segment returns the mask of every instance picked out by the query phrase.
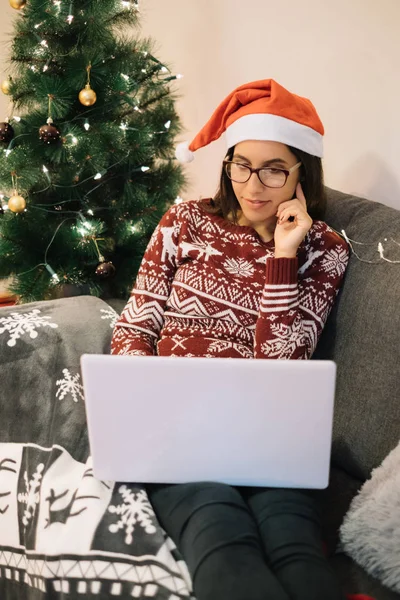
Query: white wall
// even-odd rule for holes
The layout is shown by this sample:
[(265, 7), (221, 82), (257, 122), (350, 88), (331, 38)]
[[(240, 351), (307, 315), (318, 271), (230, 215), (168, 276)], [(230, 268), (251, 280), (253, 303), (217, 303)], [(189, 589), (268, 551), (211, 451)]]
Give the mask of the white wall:
[[(185, 74), (176, 87), (181, 97), (178, 102), (178, 109), (186, 129), (182, 139), (191, 140), (207, 120), (220, 101), (238, 85), (252, 80), (272, 77), (295, 93), (309, 97), (316, 106), (326, 130), (324, 163), (327, 186), (365, 196), (400, 209), (400, 38), (398, 31), (400, 20), (400, 0), (287, 0), (282, 3), (272, 0), (141, 0), (142, 34), (154, 38), (158, 58), (170, 64), (176, 73)], [(187, 198), (213, 195), (224, 152), (223, 142), (219, 141), (196, 153), (196, 160), (186, 168), (192, 184), (183, 196)], [(4, 72), (4, 46), (14, 12), (8, 5), (3, 10), (0, 31), (0, 80)], [(7, 99), (0, 94), (0, 121), (6, 116)]]
[[(174, 65), (175, 71), (185, 74), (178, 87), (182, 96), (178, 106), (188, 134), (181, 138), (191, 140), (207, 120), (220, 101), (237, 86), (249, 81), (272, 77), (295, 93), (309, 97), (316, 106), (326, 130), (324, 166), (327, 186), (365, 196), (400, 209), (400, 0), (287, 0), (283, 3), (272, 0), (142, 0), (143, 32), (155, 38), (159, 50), (158, 57)], [(196, 152), (196, 160), (186, 168), (193, 184), (184, 197), (208, 196), (214, 192), (224, 148), (223, 142), (215, 142), (209, 147)]]

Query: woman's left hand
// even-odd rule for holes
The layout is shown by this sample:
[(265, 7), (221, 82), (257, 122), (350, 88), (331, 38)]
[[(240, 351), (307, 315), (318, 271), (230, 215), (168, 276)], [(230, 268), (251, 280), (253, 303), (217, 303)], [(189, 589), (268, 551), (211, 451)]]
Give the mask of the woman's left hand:
[[(278, 208), (276, 215), (278, 218), (274, 234), (275, 248), (275, 257), (295, 257), (299, 246), (312, 226), (313, 220), (308, 214), (306, 201), (300, 182), (296, 187), (296, 198), (281, 203)], [(288, 221), (289, 217), (294, 217), (294, 221)]]

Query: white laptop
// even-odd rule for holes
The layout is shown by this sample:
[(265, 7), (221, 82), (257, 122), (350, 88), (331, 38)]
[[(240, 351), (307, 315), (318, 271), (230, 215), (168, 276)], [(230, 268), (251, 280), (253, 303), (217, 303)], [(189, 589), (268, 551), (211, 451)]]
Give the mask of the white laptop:
[(81, 359), (90, 444), (93, 461), (94, 474), (98, 479), (143, 483), (178, 483), (198, 481), (215, 481), (233, 485), (305, 488), (324, 488), (328, 486), (336, 371), (336, 365), (333, 361), (203, 358), (141, 356), (83, 355)]

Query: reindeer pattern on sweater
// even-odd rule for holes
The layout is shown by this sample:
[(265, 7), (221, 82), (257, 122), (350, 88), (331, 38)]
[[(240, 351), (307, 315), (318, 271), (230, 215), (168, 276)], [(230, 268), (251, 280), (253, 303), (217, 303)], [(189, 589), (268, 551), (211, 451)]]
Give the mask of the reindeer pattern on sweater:
[(155, 230), (143, 258), (131, 296), (115, 327), (112, 342), (112, 353), (128, 355), (194, 356), (290, 359), (306, 359), (311, 357), (339, 290), (348, 263), (349, 253), (347, 243), (323, 221), (315, 221), (300, 246), (296, 258), (274, 258), (274, 241), (263, 242), (255, 230), (250, 227), (236, 225), (207, 211), (202, 200), (183, 202), (169, 209)]

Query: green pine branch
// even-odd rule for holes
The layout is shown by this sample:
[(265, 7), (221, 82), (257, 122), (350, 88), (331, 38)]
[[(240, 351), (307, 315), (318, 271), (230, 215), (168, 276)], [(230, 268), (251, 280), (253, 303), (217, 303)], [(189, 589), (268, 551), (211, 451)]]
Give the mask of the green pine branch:
[[(28, 0), (25, 9), (16, 17), (10, 57), (11, 95), (18, 120), (11, 119), (15, 137), (0, 146), (0, 201), (6, 210), (0, 211), (0, 276), (13, 276), (12, 290), (23, 302), (61, 296), (65, 286), (76, 285), (82, 291), (105, 297), (127, 297), (148, 241), (161, 216), (179, 194), (185, 184), (184, 172), (174, 159), (174, 140), (182, 128), (175, 110), (176, 92), (172, 87), (175, 76), (169, 67), (154, 55), (153, 40), (138, 37), (139, 15), (136, 4), (112, 0), (88, 0), (70, 5), (49, 0)], [(50, 113), (60, 138), (54, 143), (46, 144), (39, 139), (39, 129), (49, 118), (49, 97)], [(77, 97), (86, 84), (90, 64), (90, 87), (96, 92), (97, 100), (92, 106), (83, 106)], [(16, 215), (6, 208), (8, 201), (15, 191), (26, 199), (26, 211)], [(115, 265), (115, 277), (101, 280), (95, 271), (101, 257)]]

